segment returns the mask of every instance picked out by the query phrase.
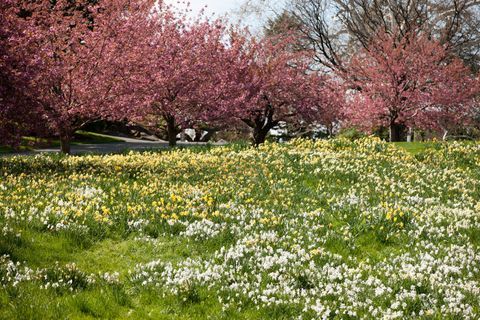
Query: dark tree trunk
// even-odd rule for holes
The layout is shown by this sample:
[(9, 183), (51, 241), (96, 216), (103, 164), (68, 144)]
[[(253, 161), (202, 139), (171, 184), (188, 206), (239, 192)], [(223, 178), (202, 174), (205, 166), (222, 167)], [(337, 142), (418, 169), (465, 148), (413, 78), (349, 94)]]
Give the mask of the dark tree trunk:
[(266, 138), (270, 130), (273, 126), (269, 125), (271, 124), (267, 124), (263, 126), (258, 126), (254, 128), (253, 135), (253, 144), (254, 146), (258, 146), (266, 141)]
[(177, 142), (177, 141), (176, 137), (179, 132), (179, 131), (176, 125), (175, 118), (172, 116), (166, 116), (165, 119), (167, 123), (167, 134), (168, 138), (169, 146), (172, 147), (176, 146)]
[(206, 134), (201, 138), (201, 142), (209, 142), (212, 138), (219, 130), (215, 129), (206, 129)]
[(201, 139), (203, 134), (202, 130), (198, 129), (195, 129), (195, 133), (194, 142), (201, 142)]
[(389, 133), (389, 138), (390, 142), (400, 142), (405, 140), (406, 136), (406, 128), (404, 125), (395, 123), (391, 123), (393, 124), (390, 124)]
[(61, 152), (65, 154), (70, 154), (71, 152), (71, 135), (67, 134), (62, 134), (61, 136), (60, 134)]
[[(274, 109), (269, 102), (262, 115), (258, 115), (254, 120), (250, 119), (243, 119), (244, 122), (253, 129), (253, 137), (252, 141), (254, 146), (258, 146), (266, 141), (266, 138), (270, 130), (279, 124), (279, 120), (274, 120)], [(268, 101), (267, 97), (264, 98)]]

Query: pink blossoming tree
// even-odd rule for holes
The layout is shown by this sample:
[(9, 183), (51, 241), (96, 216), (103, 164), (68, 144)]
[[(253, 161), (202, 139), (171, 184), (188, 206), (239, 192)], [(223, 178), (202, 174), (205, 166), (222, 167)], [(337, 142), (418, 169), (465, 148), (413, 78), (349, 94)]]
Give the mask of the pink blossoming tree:
[(315, 87), (312, 91), (313, 79), (316, 75), (309, 72), (310, 57), (308, 52), (292, 50), (292, 39), (285, 37), (266, 38), (258, 40), (252, 37), (236, 34), (232, 41), (232, 46), (238, 48), (238, 57), (232, 71), (236, 77), (236, 89), (242, 98), (240, 103), (232, 106), (234, 116), (242, 121), (253, 130), (253, 144), (258, 145), (264, 142), (270, 130), (276, 126), (282, 121), (298, 121), (305, 117), (311, 116), (316, 110), (318, 100), (313, 99), (309, 93), (315, 92)]
[[(355, 88), (350, 91), (349, 103), (346, 112), (351, 122), (367, 130), (381, 125), (390, 129), (390, 141), (401, 141), (402, 128), (409, 127), (416, 127), (439, 126), (440, 122), (432, 122), (432, 113), (438, 118), (442, 115), (448, 114), (452, 115), (452, 109), (457, 114), (464, 113), (469, 107), (475, 92), (474, 79), (470, 76), (470, 72), (459, 59), (450, 56), (449, 52), (440, 43), (429, 39), (424, 35), (416, 33), (411, 33), (399, 40), (397, 36), (380, 32), (371, 43), (367, 50), (361, 50), (353, 56), (348, 67), (347, 76), (349, 88)], [(451, 117), (451, 121), (457, 117)]]
[(131, 90), (131, 103), (126, 109), (131, 119), (139, 121), (152, 127), (163, 126), (167, 135), (170, 146), (174, 146), (176, 142), (176, 136), (183, 129), (193, 127), (198, 124), (218, 120), (228, 93), (225, 89), (224, 81), (228, 78), (228, 65), (225, 65), (226, 49), (223, 39), (225, 30), (222, 22), (218, 20), (213, 22), (201, 16), (194, 20), (187, 19), (185, 15), (176, 11), (172, 8), (163, 5), (149, 18), (151, 22), (149, 29), (150, 37), (142, 51), (142, 55), (131, 57), (129, 77), (134, 81), (126, 84)]
[(49, 0), (34, 2), (24, 2), (24, 9), (32, 14), (27, 19), (26, 39), (35, 39), (29, 43), (33, 53), (28, 58), (28, 64), (36, 66), (35, 73), (30, 77), (28, 86), (31, 96), (41, 107), (44, 120), (49, 128), (59, 135), (61, 142), (61, 148), (64, 153), (70, 153), (70, 142), (74, 132), (90, 122), (98, 119), (116, 116), (111, 112), (119, 112), (120, 108), (113, 108), (119, 93), (116, 89), (119, 81), (124, 81), (123, 74), (115, 61), (123, 58), (122, 52), (118, 50), (120, 44), (124, 45), (127, 50), (132, 39), (127, 38), (132, 27), (140, 20), (135, 17), (148, 15), (152, 3), (148, 1), (130, 1), (124, 0), (101, 2), (101, 4), (89, 5), (85, 2), (80, 10), (67, 0), (58, 0), (53, 4)]

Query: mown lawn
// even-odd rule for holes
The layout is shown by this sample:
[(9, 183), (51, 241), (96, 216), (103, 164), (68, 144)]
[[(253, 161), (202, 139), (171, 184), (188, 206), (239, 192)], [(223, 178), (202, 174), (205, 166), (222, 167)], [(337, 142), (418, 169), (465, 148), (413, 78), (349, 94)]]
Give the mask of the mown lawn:
[[(28, 151), (37, 148), (60, 147), (60, 141), (57, 139), (49, 139), (30, 137), (23, 137), (21, 142), (19, 146), (15, 149), (11, 147), (5, 146), (0, 146), (0, 154), (4, 153), (3, 154), (21, 151)], [(72, 142), (73, 145), (90, 144), (98, 144), (111, 143), (122, 142), (122, 140), (99, 134), (91, 132), (83, 131), (76, 132)]]
[(438, 143), (430, 142), (395, 142), (393, 144), (404, 149), (409, 152), (413, 154), (417, 154), (430, 148), (432, 148), (439, 144)]
[(47, 156), (0, 158), (0, 318), (11, 319), (68, 319), (99, 318), (140, 319), (352, 319), (360, 318), (475, 319), (480, 317), (480, 191), (480, 145), (469, 143), (438, 144), (433, 148), (407, 151), (394, 145), (370, 138), (356, 141), (336, 140), (315, 142), (298, 140), (285, 144), (267, 144), (258, 148), (236, 145), (105, 156)]

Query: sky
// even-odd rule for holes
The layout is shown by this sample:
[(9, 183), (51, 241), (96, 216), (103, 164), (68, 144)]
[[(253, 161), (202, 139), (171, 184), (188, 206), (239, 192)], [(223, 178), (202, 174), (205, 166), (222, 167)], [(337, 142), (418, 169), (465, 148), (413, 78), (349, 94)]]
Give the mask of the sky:
[[(239, 18), (239, 10), (241, 6), (247, 0), (190, 0), (190, 7), (193, 16), (197, 15), (202, 9), (206, 7), (206, 12), (207, 16), (215, 15), (217, 17), (222, 17), (227, 14), (231, 22), (237, 22)], [(250, 15), (244, 22), (250, 27), (254, 29), (256, 28), (260, 28), (268, 16), (268, 10), (265, 10), (265, 15), (263, 16)], [(167, 4), (172, 4), (181, 7), (185, 7), (184, 2), (188, 2), (188, 0), (166, 0)], [(281, 3), (285, 0), (277, 0), (272, 3)], [(262, 0), (255, 1), (261, 4)]]
[[(222, 16), (225, 14), (230, 14), (237, 10), (241, 6), (242, 1), (238, 0), (189, 0), (184, 1), (190, 3), (190, 9), (192, 10), (192, 14), (198, 14), (202, 8), (207, 7), (206, 10), (207, 15), (215, 14), (215, 16)], [(167, 3), (176, 5), (180, 7), (185, 7), (182, 0), (166, 0)]]
[(233, 11), (238, 9), (241, 4), (241, 2), (237, 0), (192, 0), (191, 5), (193, 10), (198, 12), (200, 10), (205, 6), (207, 6), (207, 12), (211, 14), (214, 13), (218, 15), (222, 15), (226, 13), (232, 13)]

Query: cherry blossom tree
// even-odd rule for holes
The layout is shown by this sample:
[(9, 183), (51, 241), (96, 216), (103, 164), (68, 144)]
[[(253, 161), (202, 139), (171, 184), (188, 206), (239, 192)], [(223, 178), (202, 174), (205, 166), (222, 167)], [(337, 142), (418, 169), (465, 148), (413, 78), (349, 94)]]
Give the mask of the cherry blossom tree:
[(310, 88), (310, 92), (303, 93), (311, 100), (312, 109), (304, 117), (310, 122), (317, 126), (320, 125), (325, 128), (328, 136), (331, 137), (335, 135), (335, 129), (338, 129), (343, 119), (343, 111), (345, 103), (345, 99), (344, 86), (340, 79), (333, 74), (326, 74), (318, 72), (310, 78), (312, 82)]
[[(466, 71), (464, 67), (460, 62), (451, 67), (453, 72), (442, 75), (446, 78), (442, 81), (438, 81), (438, 85), (434, 89), (435, 100), (421, 113), (419, 118), (416, 122), (416, 126), (442, 132), (443, 140), (447, 138), (450, 132), (455, 132), (459, 129), (463, 130), (467, 127), (474, 126), (474, 114), (476, 107), (476, 98), (480, 93), (480, 79), (471, 77), (465, 76)], [(452, 68), (458, 68), (455, 72)]]
[(314, 92), (312, 88), (314, 74), (309, 74), (309, 66), (310, 58), (308, 52), (291, 50), (292, 43), (290, 37), (278, 37), (266, 38), (258, 40), (241, 34), (236, 34), (232, 41), (234, 47), (239, 48), (237, 60), (232, 71), (236, 76), (236, 87), (242, 98), (241, 102), (232, 107), (235, 117), (243, 122), (253, 130), (253, 144), (258, 145), (264, 142), (270, 130), (283, 121), (298, 121), (303, 117), (316, 111), (316, 103), (308, 93)]
[(417, 33), (410, 33), (399, 40), (396, 35), (380, 32), (366, 50), (361, 50), (353, 56), (348, 67), (347, 74), (343, 77), (348, 79), (347, 84), (350, 89), (350, 102), (345, 112), (351, 122), (365, 129), (370, 129), (380, 126), (388, 127), (390, 131), (390, 141), (401, 141), (402, 128), (409, 127), (425, 127), (433, 125), (431, 115), (452, 114), (451, 109), (463, 110), (469, 107), (475, 92), (474, 80), (469, 71), (459, 59), (451, 56), (444, 46)]
[(59, 0), (54, 3), (46, 0), (33, 2), (25, 1), (22, 8), (31, 14), (26, 18), (27, 25), (25, 39), (33, 38), (29, 45), (33, 53), (28, 58), (28, 63), (36, 65), (35, 73), (29, 78), (29, 91), (32, 98), (41, 106), (44, 119), (49, 128), (60, 136), (62, 152), (70, 153), (70, 141), (74, 132), (90, 122), (97, 119), (112, 116), (111, 112), (119, 109), (109, 107), (116, 102), (118, 92), (114, 90), (123, 77), (122, 71), (114, 61), (123, 57), (118, 49), (120, 44), (125, 45), (124, 51), (129, 48), (129, 42), (135, 40), (127, 38), (132, 27), (141, 28), (135, 24), (143, 20), (135, 18), (139, 16), (147, 16), (153, 3), (149, 1), (131, 1), (123, 0), (103, 2), (91, 6), (86, 0), (81, 10), (76, 10), (68, 0)]
[(151, 17), (150, 35), (152, 35), (141, 56), (132, 57), (130, 75), (135, 81), (127, 86), (136, 89), (131, 92), (132, 102), (127, 112), (133, 120), (139, 121), (152, 127), (163, 126), (171, 146), (176, 145), (176, 136), (182, 129), (217, 120), (228, 95), (224, 83), (229, 77), (228, 65), (225, 64), (226, 48), (223, 39), (225, 32), (225, 28), (221, 20), (210, 21), (201, 15), (195, 19), (188, 19), (184, 13), (175, 10), (171, 7), (164, 6)]
[(310, 56), (308, 52), (294, 50), (289, 37), (274, 37), (258, 40), (242, 32), (234, 31), (228, 33), (222, 21), (210, 21), (202, 16), (189, 21), (184, 14), (176, 12), (170, 7), (165, 7), (150, 17), (153, 23), (149, 32), (152, 36), (141, 57), (133, 58), (129, 64), (131, 66), (128, 77), (136, 80), (129, 87), (133, 86), (130, 107), (126, 113), (134, 120), (153, 127), (164, 125), (170, 146), (176, 145), (176, 137), (180, 130), (187, 128), (202, 128), (217, 129), (243, 122), (253, 129), (254, 143), (258, 144), (264, 141), (269, 131), (281, 121), (305, 120), (319, 110), (319, 95), (321, 88), (316, 86), (321, 83), (316, 72), (309, 71)]

